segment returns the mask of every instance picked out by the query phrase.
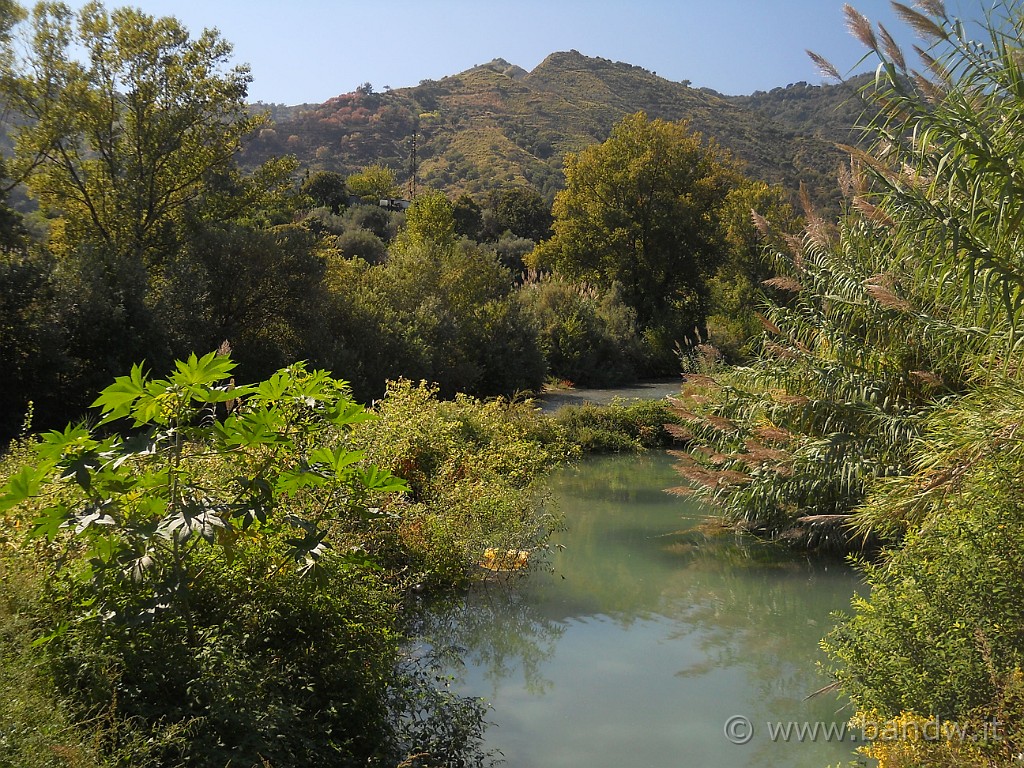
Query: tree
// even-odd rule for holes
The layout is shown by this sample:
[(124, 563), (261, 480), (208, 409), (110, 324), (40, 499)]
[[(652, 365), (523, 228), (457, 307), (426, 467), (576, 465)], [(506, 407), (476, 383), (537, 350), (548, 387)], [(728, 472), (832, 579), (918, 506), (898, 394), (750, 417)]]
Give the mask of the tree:
[(661, 366), (671, 365), (673, 344), (692, 342), (695, 329), (701, 335), (708, 308), (708, 280), (722, 260), (725, 247), (717, 216), (739, 176), (732, 163), (713, 143), (707, 144), (685, 124), (649, 119), (642, 111), (618, 122), (608, 140), (565, 158), (566, 188), (555, 196), (553, 237), (540, 245), (531, 258), (534, 266), (552, 268), (574, 278), (586, 279), (604, 288), (620, 282), (625, 302), (636, 310), (638, 322)]
[(348, 192), (344, 177), (336, 172), (324, 171), (319, 171), (306, 178), (300, 188), (301, 193), (308, 196), (316, 206), (329, 208), (334, 214), (338, 214), (347, 203)]
[(464, 193), (455, 200), (453, 212), (455, 220), (456, 231), (462, 236), (475, 240), (479, 238), (483, 221), (482, 207), (469, 195)]
[[(24, 180), (45, 211), (61, 216), (63, 247), (87, 242), (104, 249), (111, 259), (155, 260), (172, 247), (172, 224), (187, 212), (240, 212), (249, 202), (244, 194), (211, 201), (210, 178), (234, 173), (233, 159), (243, 137), (266, 120), (248, 111), (245, 98), (251, 78), (247, 67), (226, 68), (232, 47), (210, 29), (193, 39), (175, 18), (154, 18), (130, 7), (107, 12), (99, 2), (90, 2), (76, 16), (64, 5), (41, 3), (33, 11), (30, 24), (16, 28), (0, 70), (0, 96), (20, 119), (14, 130), (16, 152), (10, 168), (14, 181)], [(21, 60), (13, 49), (28, 51)]]
[(443, 249), (451, 249), (457, 241), (456, 225), (454, 215), (454, 206), (443, 193), (432, 191), (420, 195), (408, 209), (405, 229), (400, 234), (396, 246), (400, 248), (410, 246), (433, 246)]
[(528, 187), (516, 186), (494, 191), (489, 197), (484, 235), (488, 240), (497, 240), (507, 231), (518, 237), (532, 240), (538, 242), (549, 236), (552, 221), (550, 208), (536, 190)]
[(374, 164), (348, 176), (346, 180), (347, 186), (351, 193), (361, 198), (366, 202), (375, 204), (381, 199), (393, 198), (398, 192), (395, 171), (381, 164)]

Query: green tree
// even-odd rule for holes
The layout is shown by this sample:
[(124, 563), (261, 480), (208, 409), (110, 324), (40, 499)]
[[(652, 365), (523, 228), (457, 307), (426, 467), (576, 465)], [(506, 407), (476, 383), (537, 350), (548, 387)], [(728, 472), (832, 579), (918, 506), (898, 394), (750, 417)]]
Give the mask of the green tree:
[(489, 196), (483, 234), (487, 240), (497, 240), (507, 231), (518, 237), (532, 240), (538, 242), (549, 236), (552, 220), (550, 208), (538, 192), (530, 187), (516, 186), (496, 190)]
[(565, 159), (566, 187), (554, 198), (554, 237), (540, 245), (532, 258), (533, 266), (553, 268), (569, 276), (590, 281), (606, 289), (616, 282), (622, 285), (624, 301), (637, 312), (637, 319), (660, 368), (673, 363), (672, 346), (696, 342), (695, 335), (702, 335), (709, 306), (708, 281), (724, 258), (726, 248), (718, 216), (739, 176), (732, 163), (713, 143), (707, 144), (684, 123), (649, 120), (643, 112), (625, 118), (615, 126), (609, 139)]
[(301, 193), (309, 197), (315, 206), (329, 208), (333, 214), (337, 214), (347, 205), (348, 191), (344, 177), (336, 172), (324, 171), (318, 171), (304, 180), (300, 188)]
[(432, 192), (419, 196), (408, 212), (407, 225), (394, 242), (385, 263), (362, 272), (356, 292), (360, 330), (360, 355), (368, 380), (377, 383), (401, 377), (436, 382), (446, 396), (461, 392), (476, 395), (509, 395), (538, 387), (544, 378), (544, 361), (537, 343), (536, 332), (512, 294), (513, 280), (491, 251), (456, 236), (452, 204), (442, 193)]
[(475, 240), (479, 239), (483, 222), (483, 213), (481, 207), (470, 195), (464, 193), (455, 200), (453, 213), (455, 220), (456, 231), (462, 236)]
[(548, 365), (548, 376), (586, 386), (605, 386), (634, 381), (642, 353), (641, 341), (636, 329), (635, 312), (622, 302), (618, 284), (602, 292), (590, 285), (571, 282), (557, 275), (532, 276), (518, 289), (517, 298), (538, 330), (538, 338)]
[(61, 217), (50, 240), (68, 250), (85, 241), (105, 250), (110, 258), (152, 262), (173, 245), (172, 224), (189, 211), (238, 213), (253, 201), (246, 195), (233, 194), (211, 201), (211, 177), (234, 174), (233, 160), (243, 137), (266, 120), (246, 109), (246, 93), (251, 78), (246, 67), (226, 68), (232, 47), (210, 29), (193, 39), (175, 18), (155, 18), (129, 7), (107, 12), (99, 2), (90, 2), (76, 15), (62, 4), (40, 3), (33, 11), (30, 24), (16, 27), (16, 38), (8, 44), (27, 52), (23, 57), (7, 56), (0, 77), (0, 95), (9, 109), (22, 118), (13, 129), (16, 151), (11, 167), (12, 178), (25, 181), (44, 209)]
[(769, 281), (777, 276), (772, 260), (763, 253), (765, 241), (755, 224), (752, 214), (755, 210), (759, 216), (770, 221), (779, 232), (794, 236), (800, 231), (800, 222), (793, 210), (785, 190), (757, 181), (743, 181), (730, 192), (720, 215), (720, 221), (723, 226), (726, 248), (724, 260), (709, 282), (709, 315), (707, 321), (707, 340), (730, 361), (738, 362), (749, 358), (753, 344), (764, 329), (756, 313), (766, 293), (785, 298), (789, 296), (773, 288)]
[(366, 202), (376, 204), (381, 199), (394, 198), (399, 191), (394, 170), (379, 163), (367, 167), (360, 171), (349, 175), (346, 180), (346, 185), (351, 193), (361, 198)]

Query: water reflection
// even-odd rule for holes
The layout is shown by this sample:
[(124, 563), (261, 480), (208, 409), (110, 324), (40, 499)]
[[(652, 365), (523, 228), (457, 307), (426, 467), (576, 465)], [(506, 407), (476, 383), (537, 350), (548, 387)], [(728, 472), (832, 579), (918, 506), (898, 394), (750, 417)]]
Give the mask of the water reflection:
[[(827, 682), (817, 674), (818, 642), (827, 629), (830, 612), (846, 606), (858, 580), (842, 562), (805, 559), (741, 537), (704, 535), (697, 527), (705, 518), (699, 508), (661, 492), (675, 482), (667, 456), (652, 455), (594, 460), (556, 477), (556, 493), (567, 522), (549, 572), (537, 572), (513, 586), (496, 581), (484, 584), (456, 604), (436, 608), (427, 631), (437, 646), (460, 648), (464, 666), (456, 670), (463, 692), (487, 697), (493, 704), (490, 744), (504, 753), (508, 766), (801, 765), (821, 766), (850, 756), (850, 744), (774, 743), (765, 733), (767, 721), (845, 721), (848, 715), (835, 695), (804, 699)], [(755, 725), (755, 738), (743, 747), (728, 743), (722, 725), (733, 715), (747, 716)]]

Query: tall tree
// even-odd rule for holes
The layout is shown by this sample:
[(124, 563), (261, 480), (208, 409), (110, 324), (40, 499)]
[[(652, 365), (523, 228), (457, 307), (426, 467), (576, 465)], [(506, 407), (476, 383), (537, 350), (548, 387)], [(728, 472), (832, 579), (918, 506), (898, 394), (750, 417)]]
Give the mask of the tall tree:
[[(245, 99), (251, 78), (247, 67), (227, 67), (232, 48), (216, 31), (207, 30), (194, 39), (174, 17), (155, 18), (130, 7), (109, 12), (98, 2), (89, 2), (76, 14), (61, 3), (40, 3), (5, 43), (6, 54), (0, 61), (0, 96), (21, 119), (14, 129), (16, 151), (11, 170), (14, 180), (25, 181), (44, 209), (61, 217), (64, 240), (76, 243), (89, 242), (113, 256), (147, 260), (158, 256), (170, 235), (170, 224), (211, 196), (210, 178), (234, 173), (233, 158), (243, 137), (266, 119), (249, 113)], [(237, 211), (244, 202), (235, 194), (222, 201), (207, 200), (210, 209)]]
[[(206, 340), (195, 321), (211, 312), (198, 306), (212, 296), (205, 264), (185, 258), (209, 228), (245, 217), (248, 226), (260, 227), (258, 213), (278, 206), (272, 218), (291, 218), (281, 213), (282, 191), (290, 188), (288, 162), (273, 162), (242, 178), (233, 161), (243, 136), (265, 120), (247, 107), (248, 68), (228, 66), (232, 47), (211, 30), (194, 37), (174, 18), (156, 18), (127, 7), (109, 12), (93, 1), (76, 13), (62, 3), (39, 3), (29, 15), (19, 11), (0, 15), (0, 100), (6, 105), (15, 147), (3, 189), (23, 181), (48, 218), (47, 246), (53, 261), (47, 285), (52, 291), (52, 323), (63, 330), (65, 360), (58, 401), (71, 412), (55, 414), (60, 419), (75, 415), (98, 384), (143, 359), (156, 366), (184, 356)], [(223, 269), (216, 278), (232, 279)]]
[(670, 365), (672, 345), (702, 332), (708, 305), (708, 280), (722, 260), (725, 246), (717, 216), (739, 176), (731, 160), (712, 143), (707, 144), (685, 124), (650, 119), (642, 112), (627, 117), (615, 126), (609, 139), (565, 159), (566, 187), (554, 198), (554, 236), (539, 247), (532, 257), (533, 266), (551, 267), (570, 276), (586, 279), (605, 287), (621, 283), (625, 301), (636, 310), (639, 324), (652, 341), (652, 351)]

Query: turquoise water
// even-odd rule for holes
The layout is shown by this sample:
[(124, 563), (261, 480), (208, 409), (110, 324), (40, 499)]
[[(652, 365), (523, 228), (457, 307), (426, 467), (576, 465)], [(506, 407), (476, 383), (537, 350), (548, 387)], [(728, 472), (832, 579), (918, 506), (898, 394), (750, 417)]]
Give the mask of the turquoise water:
[[(501, 753), (510, 768), (702, 766), (824, 766), (853, 758), (853, 743), (833, 737), (771, 739), (769, 723), (843, 724), (851, 714), (845, 702), (832, 693), (804, 699), (829, 681), (817, 672), (818, 642), (830, 625), (830, 612), (846, 607), (860, 580), (842, 562), (807, 558), (731, 535), (706, 535), (696, 529), (705, 516), (696, 504), (664, 494), (663, 488), (678, 484), (669, 457), (661, 453), (596, 459), (558, 473), (552, 482), (567, 528), (555, 537), (549, 568), (513, 582), (490, 581), (474, 589), (462, 602), (435, 611), (431, 634), (435, 644), (456, 647), (464, 664), (453, 670), (461, 693), (483, 697), (491, 704), (486, 746)], [(727, 721), (745, 717), (754, 730), (748, 743), (734, 744), (724, 733)], [(747, 736), (745, 721), (733, 721), (733, 739)]]

